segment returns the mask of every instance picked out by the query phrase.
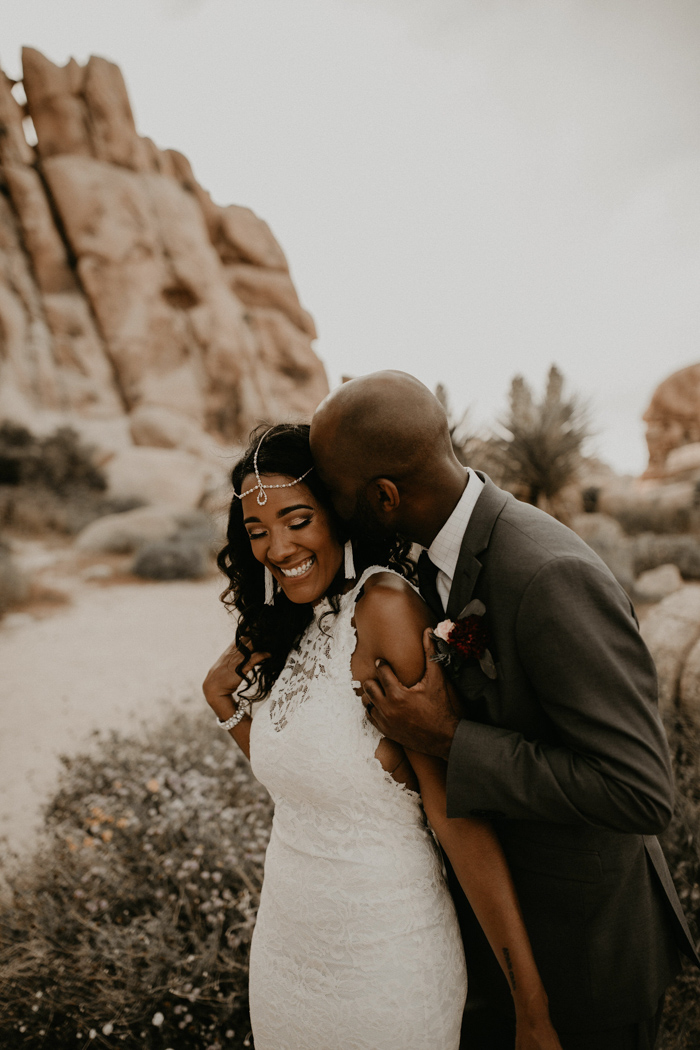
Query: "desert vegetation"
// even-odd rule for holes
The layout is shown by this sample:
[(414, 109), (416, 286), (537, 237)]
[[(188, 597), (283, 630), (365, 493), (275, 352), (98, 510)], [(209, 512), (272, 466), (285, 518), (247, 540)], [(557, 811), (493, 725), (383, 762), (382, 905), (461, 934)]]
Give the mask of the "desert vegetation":
[(0, 425), (0, 528), (20, 530), (25, 533), (40, 533), (51, 531), (73, 536), (96, 517), (134, 506), (133, 502), (115, 500), (106, 495), (107, 483), (103, 473), (95, 463), (92, 450), (81, 441), (77, 433), (69, 427), (62, 427), (46, 437), (39, 437), (21, 425), (5, 422)]
[(0, 906), (0, 1001), (0, 1044), (5, 1050), (49, 1046), (54, 1050), (78, 1046), (218, 1050), (251, 1046), (247, 1007), (247, 966), (271, 818), (271, 803), (235, 746), (203, 717), (176, 712), (166, 724), (134, 736), (104, 736), (90, 753), (66, 760), (59, 790), (47, 808), (44, 837), (31, 858), (18, 867), (2, 864), (12, 900)]
[(95, 555), (130, 555), (119, 574), (152, 580), (199, 579), (213, 572), (213, 558), (219, 540), (211, 516), (202, 510), (147, 508), (139, 498), (110, 495), (104, 472), (98, 464), (94, 450), (85, 444), (74, 429), (65, 426), (46, 436), (37, 436), (25, 427), (8, 422), (0, 424), (0, 616), (31, 598), (31, 583), (13, 558), (12, 537), (60, 540), (65, 543), (75, 542), (75, 549)]

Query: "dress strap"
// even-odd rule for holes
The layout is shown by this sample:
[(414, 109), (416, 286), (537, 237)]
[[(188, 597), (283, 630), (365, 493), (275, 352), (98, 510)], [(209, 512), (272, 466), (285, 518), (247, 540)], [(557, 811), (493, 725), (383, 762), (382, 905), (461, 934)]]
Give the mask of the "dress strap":
[(398, 572), (395, 570), (386, 566), (377, 565), (373, 565), (364, 570), (356, 584), (348, 594), (352, 599), (350, 604), (354, 606), (361, 591), (370, 577), (379, 573), (390, 573), (400, 578), (413, 587), (414, 585)]

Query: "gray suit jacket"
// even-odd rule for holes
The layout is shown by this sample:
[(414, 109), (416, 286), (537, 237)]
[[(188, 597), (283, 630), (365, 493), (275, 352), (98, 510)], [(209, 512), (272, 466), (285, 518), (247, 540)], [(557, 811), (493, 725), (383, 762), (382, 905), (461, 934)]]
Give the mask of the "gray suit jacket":
[[(667, 826), (674, 804), (669, 752), (656, 704), (657, 688), (654, 664), (641, 638), (631, 604), (603, 562), (572, 531), (539, 510), (515, 500), (484, 476), (485, 485), (467, 527), (446, 612), (454, 620), (473, 597), (482, 600), (498, 679), (490, 681), (472, 659), (457, 683), (468, 713), (456, 732), (448, 763), (447, 794), (449, 816), (481, 816), (494, 822), (509, 860), (540, 971), (548, 993), (553, 1021), (558, 1028), (602, 1028), (652, 1017), (665, 988), (680, 967), (678, 948), (697, 958), (656, 834)], [(457, 908), (464, 925), (468, 966), (474, 933), (467, 902), (456, 889)]]

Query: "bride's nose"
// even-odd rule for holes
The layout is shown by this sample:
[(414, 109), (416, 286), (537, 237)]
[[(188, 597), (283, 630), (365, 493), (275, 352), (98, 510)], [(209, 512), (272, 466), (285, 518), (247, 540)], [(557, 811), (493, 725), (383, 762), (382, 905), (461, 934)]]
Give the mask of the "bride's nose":
[(297, 545), (293, 537), (286, 529), (283, 529), (272, 533), (267, 553), (268, 559), (274, 563), (279, 564), (283, 563), (286, 559), (296, 551)]

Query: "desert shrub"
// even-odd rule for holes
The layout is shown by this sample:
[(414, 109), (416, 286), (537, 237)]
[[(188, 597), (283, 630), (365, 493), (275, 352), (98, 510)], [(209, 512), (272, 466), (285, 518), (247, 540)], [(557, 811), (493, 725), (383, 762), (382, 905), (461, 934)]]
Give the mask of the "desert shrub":
[(575, 482), (582, 462), (582, 449), (590, 434), (587, 408), (575, 394), (565, 399), (563, 375), (553, 365), (549, 372), (545, 394), (540, 403), (536, 402), (528, 385), (520, 375), (511, 382), (509, 414), (499, 422), (502, 436), (493, 446), (506, 486), (518, 486), (520, 498), (546, 509), (558, 493)]
[(140, 500), (114, 499), (105, 495), (106, 482), (102, 473), (93, 462), (91, 449), (82, 444), (77, 433), (70, 428), (61, 428), (46, 438), (35, 437), (26, 428), (6, 422), (0, 425), (0, 527), (31, 533), (56, 532), (72, 536), (98, 517), (140, 506)]
[(0, 617), (14, 605), (23, 601), (27, 596), (29, 589), (28, 581), (13, 561), (10, 551), (0, 540)]
[(635, 536), (642, 533), (671, 534), (687, 533), (696, 529), (698, 524), (696, 510), (690, 507), (667, 505), (646, 500), (635, 503), (630, 503), (608, 512), (617, 519), (628, 535)]
[(76, 431), (69, 427), (58, 428), (53, 434), (42, 438), (33, 435), (26, 428), (5, 421), (0, 426), (0, 483), (7, 485), (39, 485), (59, 494), (73, 488), (103, 491), (107, 488), (104, 476), (94, 463), (91, 449), (82, 443)]
[[(696, 944), (700, 934), (700, 727), (689, 720), (676, 715), (667, 728), (673, 757), (676, 782), (676, 804), (673, 819), (661, 841)], [(700, 1043), (700, 971), (685, 962), (683, 971), (667, 993), (664, 1030), (657, 1050), (696, 1050)]]
[(13, 900), (0, 906), (0, 1002), (0, 1044), (4, 1050), (43, 1048), (66, 1050), (81, 1046), (192, 1050), (236, 1050), (250, 1045), (247, 999), (247, 966), (271, 818), (271, 803), (228, 735), (220, 733), (203, 711), (194, 716), (174, 712), (167, 724), (132, 737), (100, 737), (91, 753), (65, 760), (59, 791), (47, 809), (45, 839), (23, 866), (3, 864)]
[(143, 546), (138, 552), (131, 567), (131, 572), (138, 576), (150, 579), (165, 580), (203, 578), (209, 571), (211, 563), (207, 555), (207, 548), (198, 536), (188, 535), (186, 531), (167, 539), (154, 541)]
[(700, 532), (700, 503), (693, 485), (687, 482), (660, 485), (650, 490), (640, 491), (625, 480), (601, 486), (598, 496), (597, 507), (617, 520), (628, 535), (638, 535), (644, 533), (673, 534)]
[(0, 486), (0, 526), (17, 531), (34, 534), (54, 532), (70, 536), (76, 535), (93, 520), (106, 515), (126, 511), (142, 505), (139, 499), (111, 498), (93, 490), (73, 489), (60, 495), (48, 488), (37, 485), (20, 485), (16, 486)]
[(177, 536), (184, 541), (188, 541), (199, 544), (211, 557), (215, 557), (226, 541), (225, 530), (218, 532), (212, 515), (201, 510), (184, 511), (177, 516)]
[(663, 564), (673, 564), (677, 566), (682, 576), (687, 579), (700, 579), (700, 538), (688, 535), (659, 535), (652, 533), (644, 533), (636, 536), (630, 541), (634, 565), (635, 575)]

